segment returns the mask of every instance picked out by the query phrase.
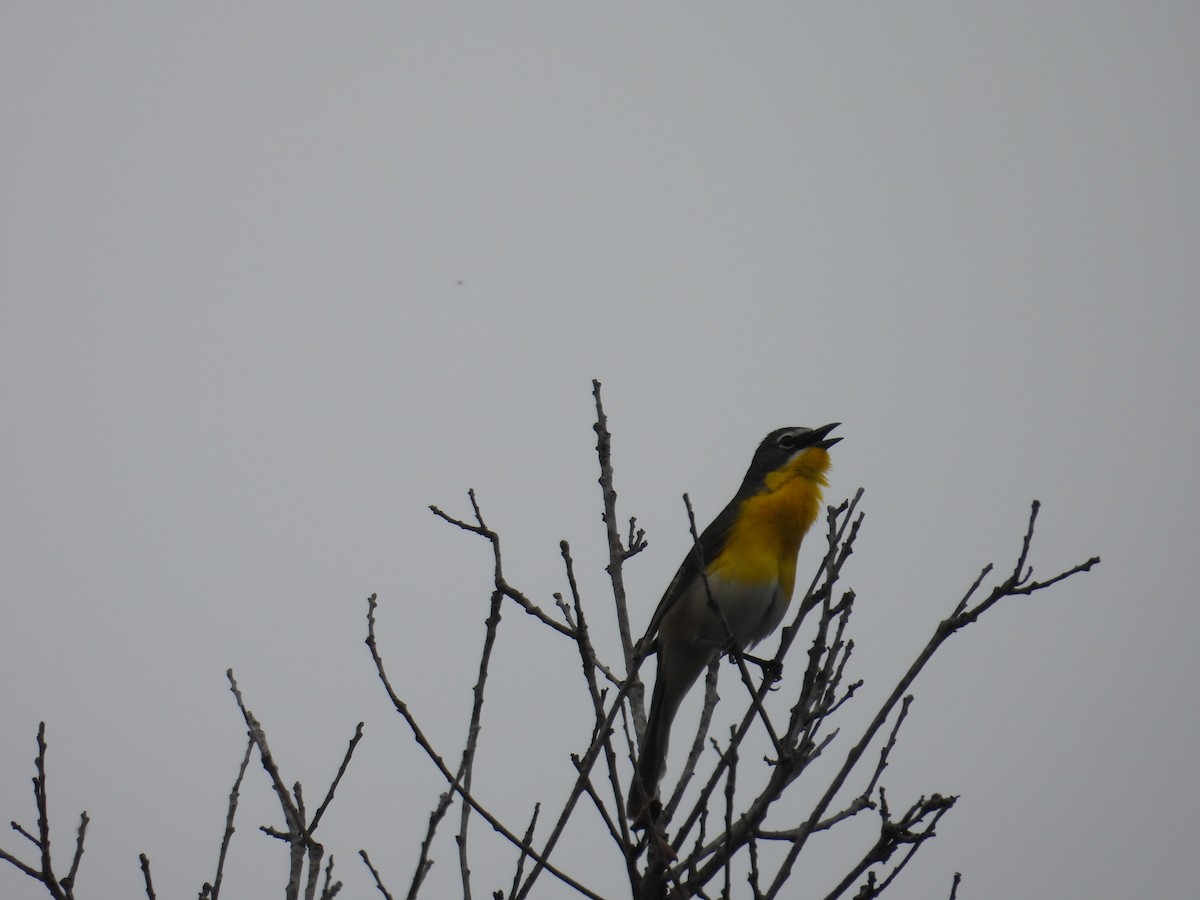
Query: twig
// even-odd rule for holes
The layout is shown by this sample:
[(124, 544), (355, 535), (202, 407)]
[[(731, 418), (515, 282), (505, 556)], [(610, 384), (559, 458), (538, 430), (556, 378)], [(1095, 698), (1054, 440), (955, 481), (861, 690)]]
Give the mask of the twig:
[[(36, 775), (34, 782), (35, 805), (38, 813), (38, 845), (41, 851), (42, 872), (49, 876), (52, 871), (49, 826), (46, 768), (45, 764), (46, 748), (44, 723), (40, 723), (37, 737), (38, 753), (35, 763)], [(70, 893), (69, 887), (65, 893)]]
[[(580, 797), (584, 794), (588, 776), (605, 743), (610, 739), (611, 731), (618, 713), (622, 711), (626, 700), (635, 684), (641, 685), (634, 677), (647, 655), (648, 642), (644, 640), (639, 643), (639, 648), (634, 657), (634, 669), (625, 680), (610, 705), (604, 720), (596, 730), (589, 748), (578, 760), (576, 766), (579, 772), (575, 783), (543, 848), (541, 858), (548, 858), (561, 836)], [(556, 874), (552, 868), (541, 862), (538, 856), (531, 854), (538, 862), (514, 899), (521, 900), (527, 897), (542, 868)]]
[[(611, 580), (619, 634), (627, 672), (634, 669), (634, 650), (623, 578), (623, 561), (645, 546), (644, 541), (637, 545), (637, 550), (627, 550), (622, 544), (617, 524), (616, 503), (617, 494), (613, 484), (613, 470), (611, 458), (611, 436), (608, 430), (601, 397), (601, 383), (597, 380), (592, 380), (597, 422), (593, 426), (598, 438), (597, 451), (600, 467), (599, 481), (602, 491), (604, 509), (603, 518), (606, 528), (609, 557), (609, 562), (606, 568)], [(634, 694), (635, 709), (641, 706), (641, 698)], [(633, 532), (633, 519), (629, 527)]]
[[(644, 687), (637, 675), (652, 646), (651, 639), (656, 632), (665, 610), (659, 608), (653, 617), (642, 637), (627, 655), (627, 674), (603, 721), (599, 723), (588, 750), (579, 758), (577, 779), (543, 847), (542, 854), (547, 859), (557, 844), (580, 797), (584, 795), (590, 771), (601, 750), (610, 739), (611, 730), (617, 715), (625, 709), (626, 697), (633, 716), (636, 735), (640, 736), (645, 730)], [(612, 537), (615, 530), (615, 491), (611, 490), (611, 466), (610, 445), (605, 440), (607, 426), (599, 400), (599, 382), (594, 382), (593, 386), (598, 405), (598, 415), (595, 429), (601, 440), (598, 447), (601, 469), (601, 483), (605, 501), (605, 521), (609, 531), (610, 576), (620, 572), (624, 559), (641, 549), (644, 543), (635, 550), (621, 551), (618, 540), (614, 543)], [(513, 900), (520, 900), (528, 896), (543, 867), (539, 860)], [(623, 581), (614, 581), (614, 596), (619, 616), (627, 617)], [(633, 536), (640, 540), (643, 533), (638, 532)], [(629, 638), (625, 638), (622, 643), (627, 647)]]
[(28, 876), (38, 881), (43, 881), (42, 873), (23, 862), (6, 851), (0, 848), (0, 858), (9, 863)]
[(386, 900), (395, 900), (389, 892), (384, 885), (376, 868), (373, 866), (367, 853), (364, 849), (359, 849), (360, 856), (371, 873), (377, 888)]
[(262, 765), (271, 781), (284, 813), (290, 833), (299, 833), (304, 828), (298, 807), (287, 790), (266, 740), (266, 735), (258, 721), (247, 707), (235, 679), (232, 669), (228, 669), (226, 674), (237, 703), (247, 727), (250, 739), (258, 748)]
[(869, 783), (863, 793), (863, 797), (869, 798), (888, 764), (889, 756), (895, 745), (900, 727), (906, 718), (913, 699), (913, 695), (909, 694), (903, 697), (900, 710), (888, 739), (881, 751), (879, 761)]
[(559, 545), (571, 596), (571, 606), (564, 606), (574, 622), (576, 643), (589, 695), (598, 720), (602, 720), (604, 714), (602, 693), (599, 688), (595, 674), (598, 667), (596, 653), (590, 639), (590, 635), (574, 570), (574, 566), (569, 544), (566, 540), (562, 540)]
[(361, 737), (363, 725), (359, 723), (342, 763), (322, 803), (312, 821), (307, 821), (303, 792), (300, 782), (295, 782), (290, 795), (284, 783), (282, 776), (268, 745), (264, 729), (246, 705), (231, 668), (226, 673), (237, 703), (247, 727), (250, 739), (258, 749), (263, 767), (267, 773), (281, 806), (288, 830), (283, 831), (267, 826), (260, 826), (260, 831), (289, 844), (289, 878), (285, 891), (286, 900), (299, 900), (305, 859), (308, 861), (308, 874), (304, 881), (304, 893), (306, 900), (315, 900), (324, 848), (312, 837), (321, 817), (328, 806)]
[(342, 882), (331, 883), (332, 879), (332, 873), (334, 866), (334, 857), (331, 853), (325, 871), (325, 878), (320, 897), (320, 900), (332, 900), (339, 893), (342, 886)]
[[(524, 866), (527, 856), (523, 848), (519, 854), (512, 884), (509, 894), (510, 897), (515, 895), (522, 878)], [(538, 818), (540, 814), (540, 803), (535, 803), (529, 824), (524, 835), (523, 843), (527, 846), (531, 846)]]
[(84, 851), (84, 841), (87, 828), (90, 820), (85, 810), (81, 815), (77, 833), (77, 840), (75, 853), (73, 857), (69, 873), (62, 881), (63, 886), (69, 891), (73, 889), (74, 884), (79, 865)]
[(143, 874), (147, 900), (156, 900), (156, 896), (152, 882), (149, 859), (145, 853), (141, 853), (139, 856), (140, 867)]
[[(859, 740), (850, 750), (843, 765), (814, 809), (801, 833), (788, 852), (767, 895), (773, 897), (778, 895), (809, 835), (845, 782), (879, 729), (938, 648), (953, 634), (972, 622), (1002, 598), (1013, 594), (1029, 574), (1024, 571), (1040, 503), (1033, 501), (1029, 522), (1018, 559), (1011, 576), (995, 587), (988, 597), (973, 608), (968, 608), (968, 602), (990, 569), (986, 567), (949, 618), (940, 622), (926, 646), (895, 687)], [(1087, 571), (1100, 561), (1097, 557), (1068, 571), (1072, 573)], [(1056, 577), (1045, 584), (1055, 583), (1062, 578)], [(699, 878), (706, 873), (702, 868)]]
[(308, 870), (305, 888), (305, 900), (317, 900), (316, 892), (321, 873), (321, 865), (324, 849), (322, 845), (314, 841), (306, 841), (306, 845), (308, 860)]
[(335, 791), (346, 771), (356, 747), (363, 737), (364, 722), (359, 722), (356, 727), (355, 733), (350, 741), (345, 755), (323, 801), (313, 817), (307, 828), (309, 833), (314, 832), (326, 810), (333, 799)]
[(720, 660), (714, 657), (707, 668), (701, 713), (692, 744), (682, 766), (674, 789), (663, 811), (659, 824), (660, 831), (662, 825), (671, 821), (681, 803), (687, 788), (695, 776), (696, 767), (704, 751), (704, 747), (719, 698), (717, 691), (720, 667)]
[(76, 848), (68, 875), (60, 880), (54, 873), (52, 860), (48, 811), (48, 785), (46, 763), (47, 746), (45, 738), (45, 721), (39, 723), (37, 735), (38, 754), (35, 758), (35, 776), (32, 780), (35, 806), (38, 814), (37, 838), (15, 821), (11, 822), (11, 828), (31, 842), (39, 853), (40, 868), (36, 868), (0, 848), (0, 858), (43, 885), (55, 900), (74, 900), (74, 883), (83, 852), (85, 835), (89, 819), (86, 811), (82, 812), (77, 833)]
[[(491, 597), (489, 614), (485, 622), (485, 639), (481, 654), (477, 680), (473, 690), (473, 704), (468, 726), (468, 733), (456, 779), (468, 793), (472, 788), (473, 767), (481, 726), (481, 718), (490, 661), (501, 619), (501, 605), (504, 597), (500, 590), (494, 590)], [(468, 832), (471, 807), (464, 802), (461, 807), (460, 828), (457, 840), (464, 900), (471, 900), (470, 871), (468, 857)], [(499, 573), (499, 554), (497, 541), (497, 573)]]
[[(563, 540), (560, 547), (572, 600), (573, 618), (576, 623), (577, 646), (584, 675), (593, 707), (596, 735), (603, 729), (605, 716), (605, 692), (601, 691), (595, 674), (598, 669), (603, 672), (615, 683), (619, 683), (606, 668), (599, 663), (591, 641), (587, 618), (583, 606), (568, 542)], [(587, 791), (614, 839), (623, 850), (631, 883), (637, 878), (634, 856), (631, 850), (633, 844), (624, 812), (624, 800), (616, 751), (611, 740), (606, 739), (602, 743), (615, 816), (611, 816), (590, 782), (589, 773), (581, 773)], [(572, 759), (579, 767), (580, 759), (573, 754)]]
[(866, 882), (855, 896), (855, 900), (869, 900), (882, 894), (898, 876), (923, 842), (934, 836), (936, 824), (944, 814), (952, 808), (957, 798), (935, 794), (928, 798), (922, 797), (898, 820), (891, 820), (885, 794), (881, 789), (879, 805), (881, 820), (879, 837), (834, 889), (827, 894), (824, 900), (836, 900), (852, 886), (858, 878), (872, 866), (886, 863), (900, 847), (908, 845), (908, 852), (882, 882), (873, 872), (869, 872)]
[(542, 850), (541, 857), (530, 854), (538, 862), (513, 900), (521, 900), (527, 896), (543, 868), (555, 874), (554, 870), (540, 860), (548, 858), (562, 834), (579, 799), (584, 793), (588, 776), (605, 743), (610, 740), (611, 731), (618, 713), (623, 710), (626, 699), (635, 684), (641, 684), (633, 677), (646, 657), (648, 642), (643, 639), (634, 658), (634, 669), (625, 680), (610, 705), (604, 720), (596, 729), (591, 744), (576, 765), (579, 773), (574, 786), (562, 808)]
[(753, 900), (761, 900), (762, 896), (760, 884), (760, 878), (757, 837), (753, 837), (748, 844), (748, 853), (750, 862), (747, 879), (752, 891)]
[(406, 704), (395, 691), (388, 678), (377, 644), (375, 633), (375, 610), (377, 606), (377, 597), (373, 594), (368, 599), (368, 634), (366, 641), (376, 667), (377, 674), (393, 706), (406, 722), (418, 744), (434, 764), (453, 791), (461, 797), (502, 836), (537, 862), (539, 869), (544, 869), (585, 897), (601, 900), (600, 896), (546, 861), (543, 855), (527, 845), (475, 799), (462, 785), (430, 743)]
[(499, 535), (488, 527), (484, 521), (473, 488), (467, 492), (477, 521), (475, 525), (449, 515), (433, 504), (428, 507), (434, 515), (459, 528), (487, 539), (492, 546), (493, 554), (493, 573), (495, 586), (498, 591), (521, 606), (526, 612), (554, 630), (569, 638), (574, 638), (571, 628), (548, 614), (520, 591), (508, 583), (503, 574)]
[[(727, 770), (725, 800), (725, 819), (724, 826), (727, 834), (732, 830), (735, 800), (736, 777), (739, 758), (738, 753), (738, 744), (736, 738), (736, 728), (730, 727), (729, 763)], [(731, 896), (732, 878), (732, 854), (731, 849), (727, 844), (724, 854), (724, 886), (723, 897)]]
[[(880, 893), (892, 884), (913, 857), (922, 843), (935, 836), (936, 825), (940, 820), (955, 804), (957, 797), (945, 797), (935, 794), (927, 801), (922, 797), (910, 815), (913, 821), (901, 823), (899, 831), (895, 838), (898, 844), (909, 844), (909, 850), (895, 867), (882, 882), (879, 889)], [(932, 818), (921, 832), (913, 833), (911, 829), (932, 811)]]
[(213, 882), (203, 886), (200, 894), (201, 900), (218, 900), (223, 879), (223, 871), (228, 851), (235, 828), (234, 823), (240, 792), (240, 787), (249, 764), (255, 743), (251, 736), (248, 741), (242, 762), (229, 796), (225, 829), (221, 843), (216, 872)]
[[(813, 832), (828, 830), (840, 822), (850, 818), (867, 809), (874, 809), (875, 805), (867, 796), (861, 795), (853, 800), (846, 808), (824, 819), (813, 828)], [(762, 840), (785, 841), (792, 842), (803, 832), (801, 826), (792, 829), (780, 830), (769, 830), (761, 829), (755, 832), (755, 838)]]
[(441, 794), (435, 807), (430, 814), (426, 835), (421, 844), (417, 865), (414, 872), (407, 895), (408, 900), (415, 900), (422, 884), (433, 864), (433, 860), (429, 856), (434, 836), (441, 821), (452, 802), (453, 796), (452, 791), (446, 791)]

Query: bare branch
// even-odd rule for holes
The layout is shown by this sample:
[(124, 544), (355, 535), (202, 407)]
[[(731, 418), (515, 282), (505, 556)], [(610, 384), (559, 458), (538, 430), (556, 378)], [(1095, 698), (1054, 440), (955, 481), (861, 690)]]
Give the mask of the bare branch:
[(641, 552), (647, 548), (648, 543), (645, 539), (645, 531), (637, 526), (636, 521), (636, 517), (631, 517), (629, 521), (629, 531), (626, 540), (626, 548), (624, 554), (624, 559), (627, 560), (633, 556)]
[(322, 817), (332, 800), (337, 787), (345, 773), (357, 744), (362, 740), (364, 723), (359, 721), (354, 735), (350, 741), (345, 755), (323, 801), (309, 824), (307, 829), (310, 834), (315, 831)]
[(461, 529), (483, 537), (492, 545), (493, 556), (494, 582), (496, 590), (522, 607), (526, 612), (554, 630), (567, 637), (574, 638), (571, 628), (558, 621), (547, 613), (520, 591), (508, 583), (503, 574), (499, 534), (488, 527), (484, 521), (473, 489), (469, 489), (468, 496), (475, 514), (477, 524), (473, 525), (449, 515), (433, 504), (428, 507), (434, 515)]
[(377, 888), (386, 900), (394, 900), (393, 896), (387, 890), (382, 881), (378, 872), (372, 864), (366, 850), (359, 849), (360, 856), (371, 873)]
[(32, 843), (33, 843), (35, 847), (40, 847), (39, 840), (16, 822), (14, 821), (9, 824), (11, 824), (12, 829)]
[[(938, 822), (955, 804), (957, 797), (945, 797), (935, 794), (927, 800), (923, 797), (916, 803), (901, 823), (893, 827), (891, 836), (897, 845), (908, 844), (909, 849), (902, 859), (879, 886), (879, 893), (883, 892), (899, 875), (913, 857), (922, 843), (935, 836), (935, 829)], [(918, 825), (922, 826), (920, 831), (913, 831)], [(932, 813), (928, 823), (923, 822)]]
[[(435, 808), (431, 811), (427, 831), (420, 848), (419, 856), (407, 896), (408, 900), (415, 900), (426, 876), (433, 865), (433, 861), (429, 856), (432, 844), (437, 828), (449, 807), (452, 801), (453, 795), (449, 790), (441, 794)], [(365, 855), (366, 851), (359, 851)]]
[[(617, 682), (608, 670), (597, 662), (595, 650), (591, 643), (588, 625), (574, 571), (574, 566), (568, 542), (560, 541), (560, 550), (564, 563), (572, 598), (579, 656), (589, 694), (592, 701), (597, 733), (602, 732), (605, 715), (604, 703), (605, 692), (600, 689), (595, 672), (601, 669), (612, 681)], [(632, 844), (624, 812), (624, 799), (618, 767), (617, 754), (611, 739), (605, 739), (602, 745), (606, 757), (607, 771), (616, 816), (611, 815), (591, 783), (589, 772), (580, 772), (583, 786), (618, 845), (627, 850)], [(630, 879), (637, 877), (631, 853), (625, 852)], [(572, 758), (578, 770), (582, 761), (573, 753)]]
[(48, 811), (48, 787), (46, 763), (47, 746), (45, 738), (45, 721), (39, 723), (37, 735), (38, 754), (35, 758), (35, 776), (32, 780), (35, 807), (38, 814), (37, 838), (15, 821), (11, 822), (11, 828), (31, 842), (39, 854), (39, 869), (0, 848), (0, 858), (43, 885), (55, 900), (74, 900), (74, 883), (83, 852), (85, 836), (89, 819), (85, 810), (81, 815), (77, 833), (76, 847), (68, 875), (60, 879), (54, 873), (52, 860)]
[(271, 781), (284, 813), (290, 834), (303, 831), (303, 822), (299, 808), (293, 801), (287, 789), (267, 743), (265, 733), (258, 721), (246, 706), (232, 670), (228, 669), (226, 674), (248, 730), (249, 737), (258, 748), (263, 767)]
[[(650, 638), (655, 633), (662, 613), (661, 609), (652, 619), (643, 637), (627, 656), (627, 674), (604, 719), (595, 730), (592, 742), (577, 764), (579, 775), (545, 843), (542, 853), (547, 859), (556, 846), (579, 799), (584, 794), (591, 767), (610, 738), (612, 727), (617, 715), (622, 711), (627, 697), (633, 714), (636, 733), (640, 735), (645, 727), (644, 704), (644, 687), (637, 675), (650, 650)], [(544, 865), (539, 861), (517, 893), (515, 900), (527, 897)], [(615, 552), (618, 547), (610, 541), (610, 573), (619, 572), (625, 556)], [(605, 472), (611, 470), (608, 447), (598, 447), (602, 467), (601, 485), (605, 489), (606, 480)], [(615, 507), (609, 501), (615, 501), (615, 491), (610, 494), (605, 490), (606, 506), (606, 525), (615, 521)], [(614, 582), (614, 591), (619, 615), (624, 615), (622, 611), (625, 601), (623, 582)], [(597, 432), (602, 438), (608, 432), (601, 407), (598, 411)], [(594, 381), (594, 392), (599, 400), (599, 383)]]
[[(633, 676), (645, 658), (644, 641), (634, 659), (635, 669), (625, 681), (610, 705), (605, 720), (596, 728), (590, 747), (578, 760), (577, 767), (579, 775), (542, 850), (542, 859), (548, 858), (561, 836), (580, 797), (584, 795), (588, 775), (606, 741), (610, 740), (611, 731), (617, 715), (624, 707), (625, 700), (635, 682)], [(530, 854), (538, 862), (514, 899), (519, 900), (527, 896), (543, 868), (554, 873), (553, 869), (542, 863), (538, 856)]]
[[(481, 718), (490, 661), (501, 617), (502, 592), (497, 590), (492, 593), (489, 614), (485, 623), (485, 639), (481, 654), (477, 680), (473, 690), (473, 705), (468, 727), (468, 734), (456, 779), (468, 793), (472, 789), (473, 765), (481, 727)], [(465, 803), (461, 805), (460, 828), (457, 840), (464, 900), (471, 899), (470, 872), (468, 861), (468, 831), (471, 806)], [(499, 580), (499, 541), (494, 544), (497, 556), (497, 577)]]
[(879, 761), (868, 785), (863, 793), (863, 797), (869, 797), (873, 792), (879, 780), (887, 766), (890, 754), (895, 745), (900, 727), (906, 718), (913, 699), (913, 695), (909, 694), (903, 697), (900, 710), (888, 739), (881, 751)]
[[(725, 832), (729, 834), (732, 830), (735, 804), (736, 775), (739, 758), (738, 753), (738, 743), (736, 737), (736, 729), (731, 727), (730, 732), (730, 743), (728, 751), (729, 761), (727, 769), (725, 800)], [(732, 849), (727, 843), (724, 849), (724, 887), (723, 896), (727, 897), (731, 895), (732, 879)], [(720, 749), (716, 748), (719, 754)]]
[(601, 900), (600, 896), (546, 861), (543, 855), (527, 845), (475, 799), (462, 785), (430, 743), (406, 704), (395, 691), (388, 678), (377, 644), (375, 633), (375, 611), (378, 599), (372, 594), (368, 599), (368, 635), (366, 642), (375, 663), (377, 674), (394, 707), (408, 725), (417, 743), (431, 760), (455, 793), (461, 797), (502, 836), (537, 862), (539, 869), (544, 869), (585, 897)]
[[(971, 609), (966, 609), (966, 603), (991, 568), (987, 567), (949, 618), (941, 622), (925, 647), (893, 690), (859, 740), (850, 750), (843, 765), (814, 809), (802, 831), (790, 849), (767, 896), (776, 896), (786, 880), (809, 835), (843, 785), (879, 729), (936, 651), (950, 636), (972, 622), (1002, 598), (1014, 594), (1023, 575), (1039, 504), (1034, 501), (1023, 545), (1012, 575), (994, 588), (987, 598)], [(1089, 562), (1071, 571), (1087, 571), (1094, 563)], [(700, 877), (707, 873), (702, 869)], [(713, 877), (714, 871), (707, 875)]]
[[(38, 881), (42, 881), (42, 873), (25, 863), (6, 851), (0, 848), (0, 858), (8, 862), (28, 876)], [(16, 827), (15, 821), (12, 825)]]
[(150, 863), (149, 859), (145, 853), (141, 853), (139, 856), (140, 867), (143, 874), (147, 900), (156, 900), (156, 895), (153, 887), (150, 869)]
[(332, 873), (334, 866), (334, 857), (331, 853), (326, 867), (324, 882), (320, 896), (320, 900), (332, 900), (340, 891), (342, 884), (340, 881), (335, 883), (332, 882)]
[[(289, 846), (289, 877), (285, 891), (286, 900), (299, 900), (302, 880), (305, 900), (316, 900), (324, 851), (323, 846), (313, 838), (313, 833), (332, 798), (358, 743), (361, 739), (363, 724), (359, 723), (342, 763), (327, 792), (326, 797), (310, 824), (307, 820), (302, 784), (296, 781), (289, 795), (277, 764), (269, 748), (264, 729), (246, 705), (231, 669), (226, 671), (231, 688), (248, 729), (250, 740), (258, 748), (262, 764), (269, 777), (284, 814), (287, 830), (283, 831), (267, 826), (260, 826), (260, 832), (286, 842)], [(227, 835), (231, 833), (233, 805), (231, 800), (230, 818), (227, 822)], [(331, 886), (327, 883), (326, 887), (335, 894), (340, 889), (340, 884)], [(245, 768), (245, 763), (235, 786), (235, 793)], [(303, 877), (306, 860), (308, 864), (307, 877)]]
[[(623, 580), (621, 563), (630, 555), (622, 544), (617, 524), (616, 507), (616, 493), (613, 483), (613, 470), (611, 458), (611, 436), (608, 430), (601, 397), (601, 382), (593, 379), (593, 393), (596, 411), (596, 421), (593, 427), (598, 437), (597, 450), (601, 472), (599, 480), (602, 490), (604, 509), (603, 517), (606, 527), (609, 550), (609, 564), (607, 568), (612, 584), (620, 638), (627, 669), (632, 668), (633, 645)], [(630, 527), (632, 532), (634, 523), (631, 518)]]
[(1099, 557), (1092, 557), (1086, 561), (1060, 573), (1045, 581), (1038, 582), (1034, 581), (1012, 590), (1009, 595), (1027, 595), (1051, 586), (1076, 574), (1087, 572), (1101, 561)]
[[(703, 753), (704, 747), (719, 698), (717, 691), (720, 667), (720, 660), (713, 658), (706, 671), (705, 684), (701, 713), (692, 744), (681, 768), (675, 787), (664, 809), (661, 821), (665, 823), (671, 821), (681, 803), (686, 790), (695, 775), (696, 768)], [(701, 793), (706, 799), (717, 782), (710, 780), (710, 789)]]
[[(35, 761), (36, 773), (34, 784), (35, 805), (38, 813), (38, 845), (41, 852), (42, 871), (47, 878), (52, 878), (52, 870), (48, 812), (47, 784), (45, 760), (46, 754), (45, 729), (44, 722), (39, 725), (37, 738), (38, 754)], [(57, 895), (58, 887), (47, 884), (53, 894)]]
[[(865, 795), (859, 795), (847, 807), (823, 820), (812, 829), (813, 832), (828, 830), (840, 822), (850, 818), (865, 810), (876, 808), (875, 804)], [(803, 832), (801, 827), (783, 830), (769, 830), (761, 829), (756, 832), (755, 837), (760, 840), (785, 841), (792, 842)]]
[(317, 900), (316, 892), (321, 872), (321, 865), (324, 849), (322, 845), (314, 841), (307, 841), (308, 871), (305, 889), (305, 900)]
[[(598, 721), (602, 721), (604, 713), (603, 704), (603, 693), (600, 688), (595, 673), (599, 667), (595, 650), (591, 642), (589, 630), (574, 570), (574, 565), (568, 541), (562, 540), (559, 545), (571, 596), (571, 606), (563, 605), (564, 611), (575, 624), (576, 645), (588, 692)], [(617, 684), (615, 676), (606, 671), (607, 677)]]
[[(524, 865), (528, 855), (523, 850), (519, 853), (509, 897), (515, 896), (523, 875)], [(531, 846), (538, 818), (540, 814), (540, 803), (535, 803), (530, 822), (525, 832), (523, 841), (526, 846)]]
[(218, 900), (223, 879), (223, 871), (232, 837), (235, 831), (234, 823), (240, 792), (240, 787), (249, 764), (255, 743), (250, 736), (236, 779), (230, 793), (226, 819), (226, 827), (222, 838), (215, 877), (211, 885), (205, 885), (201, 893), (202, 898), (208, 897), (212, 900)]
[[(898, 820), (891, 820), (883, 790), (879, 807), (881, 820), (879, 837), (836, 887), (826, 895), (825, 900), (836, 900), (866, 872), (868, 880), (855, 895), (855, 900), (869, 900), (882, 894), (908, 863), (923, 842), (934, 836), (936, 823), (954, 804), (956, 799), (935, 794), (928, 798), (922, 797)], [(877, 864), (885, 864), (897, 850), (907, 845), (909, 851), (881, 882), (874, 872), (866, 871)]]
[(63, 886), (68, 892), (72, 891), (78, 869), (84, 850), (84, 841), (87, 828), (90, 820), (85, 810), (81, 815), (77, 833), (77, 840), (76, 847), (69, 873), (61, 882)]

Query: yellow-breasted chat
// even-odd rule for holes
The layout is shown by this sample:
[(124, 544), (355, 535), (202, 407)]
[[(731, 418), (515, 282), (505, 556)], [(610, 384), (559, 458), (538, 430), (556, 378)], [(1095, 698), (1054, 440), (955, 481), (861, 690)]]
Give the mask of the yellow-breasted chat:
[[(739, 491), (704, 531), (683, 561), (663, 597), (652, 620), (660, 622), (652, 645), (657, 657), (657, 675), (629, 803), (629, 815), (643, 823), (663, 773), (672, 722), (683, 699), (713, 657), (733, 645), (744, 651), (771, 634), (781, 623), (793, 594), (798, 553), (802, 540), (819, 513), (830, 460), (828, 450), (841, 439), (827, 437), (840, 422), (816, 428), (786, 427), (770, 432), (758, 446)], [(721, 616), (711, 607), (710, 598), (720, 608)]]

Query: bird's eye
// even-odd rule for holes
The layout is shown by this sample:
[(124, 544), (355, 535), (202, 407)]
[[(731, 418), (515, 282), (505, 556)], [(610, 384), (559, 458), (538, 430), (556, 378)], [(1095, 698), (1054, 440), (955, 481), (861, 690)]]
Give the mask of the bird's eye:
[(789, 433), (780, 436), (778, 440), (778, 444), (782, 449), (789, 450), (793, 449), (796, 445), (796, 435)]

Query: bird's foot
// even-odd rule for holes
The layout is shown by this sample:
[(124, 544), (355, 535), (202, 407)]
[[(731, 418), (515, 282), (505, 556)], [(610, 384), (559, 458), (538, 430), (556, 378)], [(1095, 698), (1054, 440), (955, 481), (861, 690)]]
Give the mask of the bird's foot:
[(737, 645), (731, 645), (727, 652), (730, 658), (735, 661), (740, 660), (757, 665), (762, 671), (767, 682), (773, 685), (782, 679), (782, 663), (778, 660), (761, 658), (742, 651)]

